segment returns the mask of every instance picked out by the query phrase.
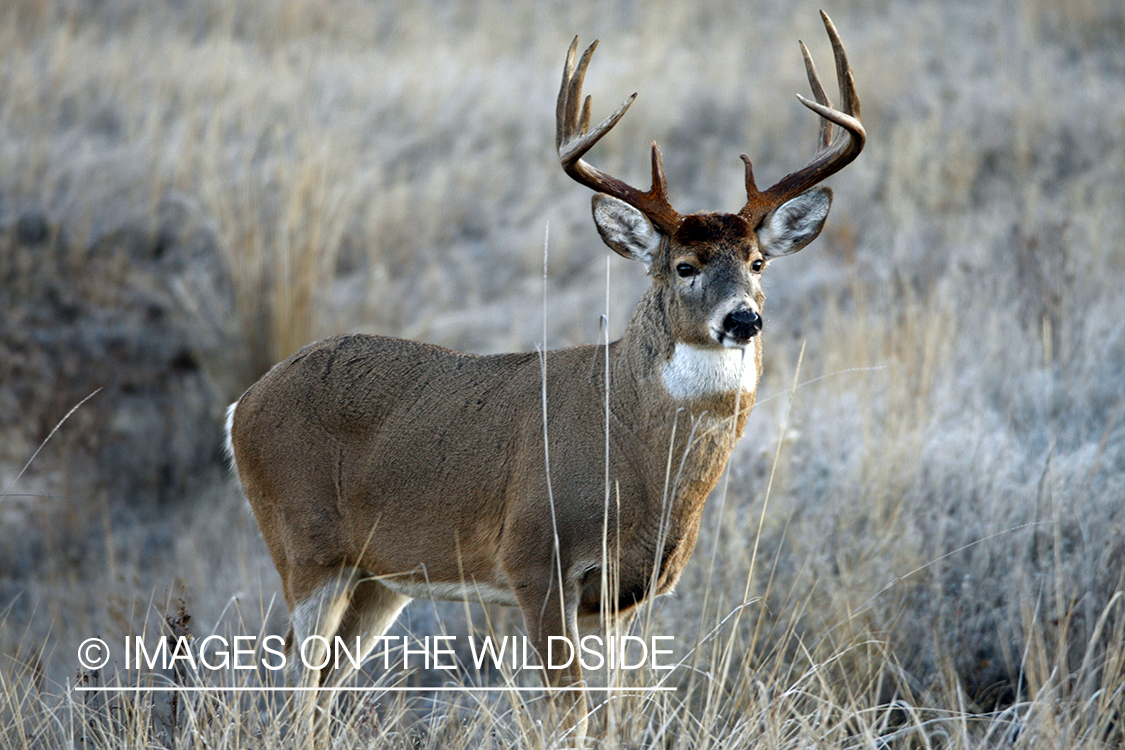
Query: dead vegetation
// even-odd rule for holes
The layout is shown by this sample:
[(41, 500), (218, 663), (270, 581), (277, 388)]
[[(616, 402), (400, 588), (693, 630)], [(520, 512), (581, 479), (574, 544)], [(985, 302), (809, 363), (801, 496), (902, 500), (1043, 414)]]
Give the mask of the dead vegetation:
[[(549, 223), (547, 346), (598, 340), (601, 312), (619, 333), (645, 281), (619, 263), (609, 267), (588, 216), (588, 194), (568, 183), (551, 152), (558, 69), (572, 35), (603, 39), (590, 93), (640, 91), (636, 104), (597, 157), (606, 170), (643, 183), (648, 142), (662, 143), (673, 201), (685, 210), (730, 209), (742, 193), (740, 153), (750, 153), (763, 180), (802, 158), (815, 126), (791, 93), (805, 89), (796, 38), (818, 48), (817, 7), (803, 3), (610, 3), (577, 10), (553, 4), (417, 2), (407, 8), (357, 2), (161, 3), (15, 0), (0, 16), (0, 358), (0, 740), (8, 747), (274, 747), (285, 731), (283, 704), (263, 694), (183, 694), (171, 720), (166, 696), (75, 694), (75, 648), (86, 638), (157, 632), (185, 589), (195, 634), (281, 632), (277, 579), (217, 451), (221, 409), (259, 373), (300, 344), (340, 330), (372, 330), (480, 352), (534, 348), (541, 340), (542, 238)], [(676, 596), (656, 604), (644, 632), (675, 634), (680, 667), (671, 697), (617, 696), (598, 715), (626, 745), (652, 747), (1113, 747), (1122, 744), (1125, 541), (1125, 304), (1118, 288), (1125, 269), (1125, 14), (1111, 2), (878, 2), (829, 7), (855, 66), (870, 143), (858, 162), (832, 181), (837, 200), (820, 241), (767, 273), (767, 372), (723, 499), (712, 498), (698, 549)], [(358, 698), (337, 715), (342, 746), (540, 747), (556, 738), (537, 722), (535, 696), (435, 694)], [(400, 632), (518, 628), (511, 612), (417, 602)], [(100, 387), (42, 449), (26, 473), (19, 471), (68, 409)], [(77, 679), (135, 685), (141, 676), (107, 670)], [(411, 675), (371, 676), (390, 685)]]

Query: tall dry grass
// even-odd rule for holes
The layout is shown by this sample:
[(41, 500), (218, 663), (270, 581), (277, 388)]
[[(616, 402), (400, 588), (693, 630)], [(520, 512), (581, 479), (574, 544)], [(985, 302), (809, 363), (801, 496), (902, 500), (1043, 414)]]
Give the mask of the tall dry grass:
[[(832, 181), (837, 202), (820, 241), (767, 273), (766, 376), (723, 497), (711, 499), (699, 545), (677, 594), (653, 606), (644, 632), (677, 635), (674, 696), (613, 695), (595, 717), (629, 747), (1111, 747), (1121, 745), (1125, 464), (1125, 319), (1119, 281), (1125, 271), (1125, 16), (1116, 2), (876, 2), (829, 7), (854, 65), (870, 141), (861, 159)], [(812, 150), (813, 119), (790, 95), (804, 88), (796, 38), (828, 64), (812, 3), (614, 3), (578, 8), (548, 3), (415, 3), (406, 8), (356, 2), (15, 2), (0, 10), (0, 227), (18, 239), (42, 217), (63, 258), (94, 290), (137, 283), (129, 254), (116, 251), (123, 226), (165, 231), (184, 262), (165, 280), (219, 406), (296, 346), (338, 330), (375, 330), (481, 352), (531, 348), (540, 343), (542, 235), (550, 223), (548, 347), (597, 340), (606, 298), (604, 252), (588, 220), (588, 194), (561, 175), (552, 153), (554, 100), (562, 54), (574, 33), (603, 40), (587, 83), (600, 113), (639, 90), (634, 107), (593, 158), (608, 171), (642, 183), (648, 141), (661, 142), (677, 207), (731, 210), (741, 195), (739, 153), (750, 153), (763, 180), (787, 172)], [(197, 634), (282, 632), (277, 578), (231, 483), (205, 485), (157, 518), (53, 496), (81, 466), (48, 445), (2, 503), (9, 571), (0, 582), (0, 744), (12, 747), (273, 747), (286, 730), (281, 702), (232, 694), (183, 695), (173, 721), (167, 697), (72, 693), (77, 643), (92, 635), (156, 634), (180, 594), (188, 599)], [(411, 699), (385, 694), (345, 704), (336, 717), (341, 746), (548, 746), (557, 740), (533, 698), (432, 694)], [(519, 628), (510, 612), (415, 604), (399, 632)], [(640, 271), (612, 262), (609, 328), (619, 334), (645, 282)], [(36, 445), (20, 432), (21, 404), (1, 399), (6, 411), (2, 492)], [(39, 255), (5, 243), (4, 294), (15, 294)], [(104, 672), (101, 684), (134, 684), (148, 678)], [(104, 425), (74, 421), (92, 444)]]

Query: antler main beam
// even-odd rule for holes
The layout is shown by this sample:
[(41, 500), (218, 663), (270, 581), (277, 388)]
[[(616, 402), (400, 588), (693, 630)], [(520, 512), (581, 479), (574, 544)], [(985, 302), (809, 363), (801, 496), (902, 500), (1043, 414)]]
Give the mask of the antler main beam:
[[(801, 43), (807, 74), (815, 101), (811, 101), (798, 94), (798, 100), (821, 117), (817, 141), (818, 152), (808, 164), (787, 176), (765, 191), (758, 190), (755, 183), (750, 159), (745, 155), (741, 157), (746, 165), (747, 205), (739, 212), (753, 227), (770, 211), (839, 171), (856, 158), (865, 144), (866, 134), (860, 120), (860, 103), (855, 87), (851, 69), (838, 33), (828, 15), (821, 10), (821, 16), (833, 48), (842, 110), (833, 109), (818, 76), (814, 64), (806, 46)], [(843, 131), (843, 135), (833, 140), (833, 125), (838, 125)]]
[(672, 235), (682, 220), (681, 215), (674, 210), (668, 201), (666, 181), (661, 153), (656, 143), (652, 145), (652, 187), (647, 191), (641, 191), (597, 169), (582, 159), (586, 152), (617, 124), (637, 96), (633, 94), (615, 112), (600, 123), (593, 131), (589, 131), (591, 99), (588, 95), (582, 102), (582, 86), (587, 68), (598, 42), (594, 41), (585, 51), (576, 67), (575, 58), (578, 42), (576, 36), (568, 50), (557, 106), (556, 117), (557, 123), (556, 144), (561, 164), (565, 172), (578, 182), (597, 191), (620, 199), (641, 211), (665, 234)]

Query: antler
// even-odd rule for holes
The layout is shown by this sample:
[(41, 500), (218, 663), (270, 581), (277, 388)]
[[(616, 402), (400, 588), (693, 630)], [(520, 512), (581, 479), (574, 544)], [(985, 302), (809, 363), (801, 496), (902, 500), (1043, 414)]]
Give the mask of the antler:
[(661, 152), (654, 141), (652, 148), (652, 188), (643, 192), (595, 168), (582, 159), (583, 155), (620, 120), (636, 97), (635, 93), (626, 100), (617, 111), (601, 122), (593, 131), (589, 132), (591, 98), (587, 95), (579, 110), (583, 80), (591, 57), (598, 43), (594, 41), (585, 51), (576, 67), (574, 63), (578, 40), (576, 36), (568, 51), (557, 106), (557, 122), (556, 143), (561, 164), (565, 172), (578, 182), (597, 191), (620, 199), (644, 213), (655, 226), (667, 235), (673, 234), (683, 219), (669, 204)]
[[(811, 57), (805, 45), (800, 43), (815, 103), (798, 94), (798, 100), (821, 117), (818, 135), (818, 152), (806, 166), (788, 175), (765, 191), (758, 190), (755, 183), (750, 159), (745, 155), (741, 157), (746, 166), (747, 205), (738, 213), (752, 226), (756, 226), (768, 212), (839, 171), (856, 158), (865, 144), (866, 135), (860, 120), (860, 102), (855, 89), (852, 72), (836, 29), (827, 14), (820, 12), (833, 48), (842, 108), (842, 112), (832, 108), (817, 74)], [(832, 124), (840, 125), (846, 135), (833, 141)]]

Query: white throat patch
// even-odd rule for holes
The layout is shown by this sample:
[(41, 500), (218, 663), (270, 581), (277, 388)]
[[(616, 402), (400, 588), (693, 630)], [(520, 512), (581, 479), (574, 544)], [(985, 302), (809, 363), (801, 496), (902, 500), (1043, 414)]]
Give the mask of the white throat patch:
[(740, 387), (744, 391), (752, 393), (756, 390), (757, 380), (755, 357), (758, 339), (754, 338), (745, 349), (745, 357), (742, 350), (729, 348), (704, 348), (681, 343), (676, 344), (672, 358), (665, 365), (662, 374), (664, 387), (673, 398), (680, 401), (687, 401), (699, 398), (732, 393)]

